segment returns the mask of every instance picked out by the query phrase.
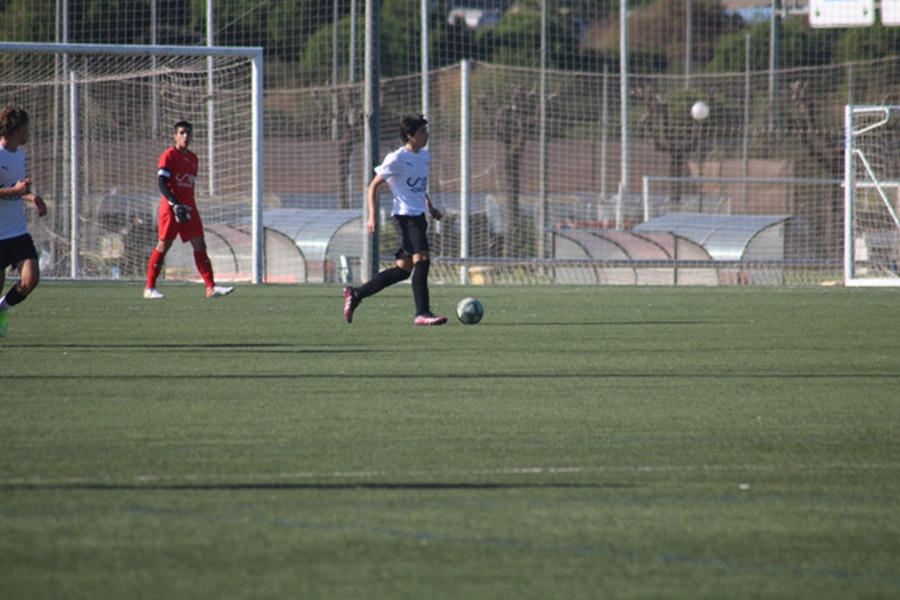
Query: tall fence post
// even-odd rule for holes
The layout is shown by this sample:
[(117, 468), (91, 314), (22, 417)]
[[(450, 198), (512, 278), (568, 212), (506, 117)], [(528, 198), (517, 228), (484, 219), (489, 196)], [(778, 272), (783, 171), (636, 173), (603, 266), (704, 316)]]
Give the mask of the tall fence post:
[[(365, 121), (363, 159), (363, 195), (373, 175), (374, 169), (377, 165), (379, 149), (379, 40), (379, 10), (380, 0), (366, 0), (365, 51), (364, 117)], [(378, 219), (376, 213), (376, 228), (374, 233), (370, 233), (364, 228), (361, 271), (362, 279), (367, 281), (377, 274), (379, 265), (379, 242)], [(363, 203), (363, 227), (369, 218), (368, 205), (364, 196)]]
[(74, 70), (70, 72), (70, 140), (70, 192), (71, 196), (70, 213), (70, 278), (78, 279), (80, 246), (79, 240), (80, 232), (79, 222), (80, 204), (80, 173), (79, 166), (80, 162), (79, 149), (79, 121), (78, 74)]
[[(471, 67), (469, 60), (461, 60), (461, 101), (460, 124), (461, 133), (460, 140), (460, 258), (468, 259), (470, 251), (470, 214), (469, 201), (470, 191), (469, 187), (470, 181), (470, 80)], [(460, 268), (460, 283), (464, 285), (468, 283), (468, 266), (464, 263)]]

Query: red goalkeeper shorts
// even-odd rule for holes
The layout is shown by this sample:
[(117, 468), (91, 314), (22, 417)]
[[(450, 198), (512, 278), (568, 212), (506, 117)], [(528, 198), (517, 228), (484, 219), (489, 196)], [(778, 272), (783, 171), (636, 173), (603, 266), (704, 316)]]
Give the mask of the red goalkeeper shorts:
[(179, 223), (175, 220), (174, 211), (167, 201), (161, 201), (158, 209), (159, 240), (172, 241), (177, 237), (181, 238), (182, 242), (186, 242), (193, 238), (204, 237), (204, 231), (202, 221), (196, 207), (190, 207), (190, 220), (183, 223)]

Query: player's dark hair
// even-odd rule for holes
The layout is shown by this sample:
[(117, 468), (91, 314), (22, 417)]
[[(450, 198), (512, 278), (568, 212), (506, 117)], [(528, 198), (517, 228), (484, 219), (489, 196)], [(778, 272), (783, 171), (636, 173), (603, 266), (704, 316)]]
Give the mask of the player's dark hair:
[(180, 128), (184, 128), (191, 132), (193, 128), (191, 123), (185, 120), (182, 120), (175, 123), (173, 127), (173, 133), (177, 132)]
[(23, 109), (17, 106), (10, 105), (5, 107), (0, 113), (0, 136), (7, 137), (19, 129), (28, 125), (29, 119), (28, 113)]
[(400, 135), (401, 139), (404, 143), (408, 141), (408, 138), (414, 135), (417, 131), (428, 123), (423, 115), (409, 115), (402, 118), (400, 126)]

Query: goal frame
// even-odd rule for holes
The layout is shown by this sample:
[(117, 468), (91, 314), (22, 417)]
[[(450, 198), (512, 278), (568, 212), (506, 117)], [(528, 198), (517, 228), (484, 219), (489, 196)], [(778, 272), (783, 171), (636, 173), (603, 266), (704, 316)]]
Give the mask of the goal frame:
[[(895, 209), (891, 207), (883, 188), (883, 182), (876, 179), (865, 156), (857, 147), (854, 141), (859, 136), (874, 129), (885, 126), (891, 118), (892, 112), (900, 114), (900, 105), (845, 105), (844, 160), (844, 285), (850, 287), (900, 287), (900, 277), (859, 277), (856, 268), (856, 233), (854, 229), (854, 213), (858, 183), (855, 169), (856, 161), (860, 161), (872, 179), (872, 183), (863, 185), (876, 188), (898, 229), (900, 232), (900, 219)], [(856, 115), (860, 114), (880, 116), (879, 120), (857, 127)], [(899, 184), (893, 180), (890, 184), (894, 188)]]
[[(85, 44), (55, 43), (0, 42), (0, 51), (57, 54), (75, 53), (80, 54), (120, 54), (154, 56), (200, 56), (212, 59), (216, 57), (247, 57), (251, 66), (251, 203), (252, 282), (256, 284), (263, 282), (264, 266), (263, 247), (264, 243), (262, 215), (263, 197), (263, 116), (264, 66), (263, 49), (258, 47), (188, 46)], [(77, 246), (77, 231), (72, 228), (73, 246)], [(76, 181), (70, 185), (78, 186)]]

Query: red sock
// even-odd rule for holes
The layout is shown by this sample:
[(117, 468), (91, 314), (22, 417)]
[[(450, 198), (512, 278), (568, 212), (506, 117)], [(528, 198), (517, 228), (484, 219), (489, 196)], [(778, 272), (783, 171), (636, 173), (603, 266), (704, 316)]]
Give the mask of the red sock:
[(163, 254), (156, 249), (152, 252), (149, 263), (147, 279), (147, 288), (155, 288), (157, 280), (161, 272), (163, 264)]
[(194, 252), (195, 263), (208, 289), (215, 286), (211, 262), (206, 252)]

